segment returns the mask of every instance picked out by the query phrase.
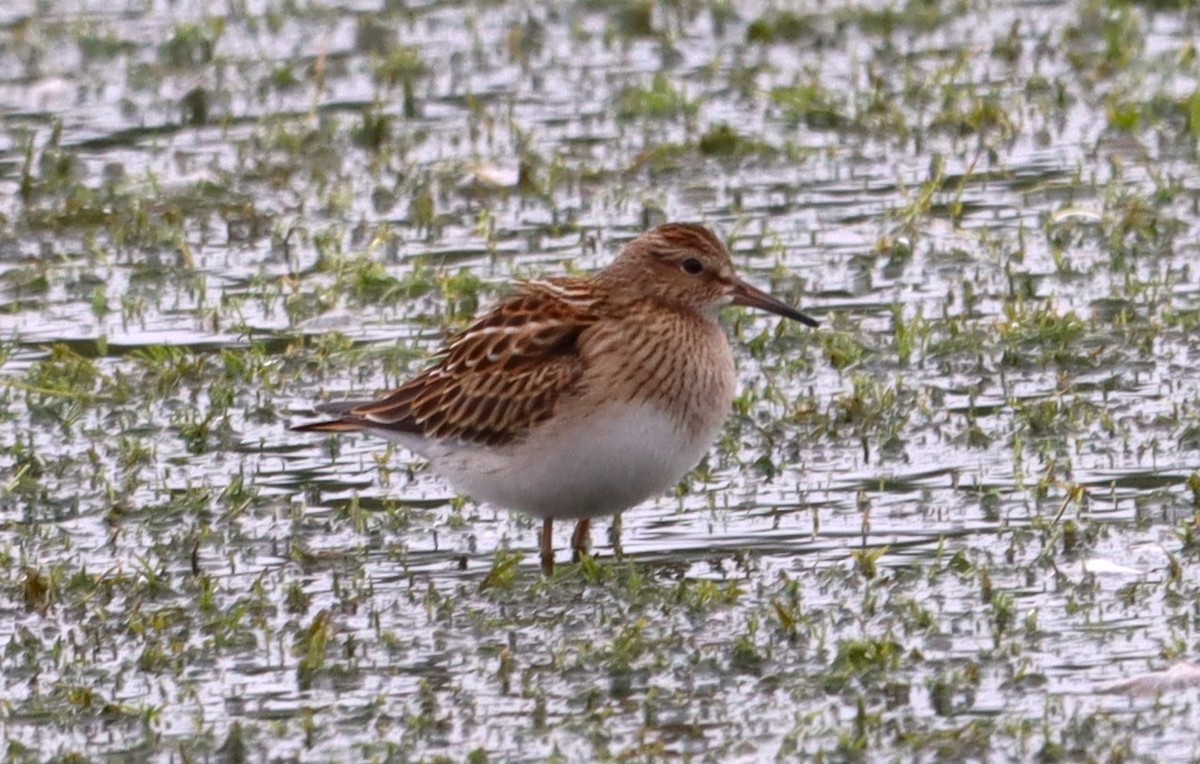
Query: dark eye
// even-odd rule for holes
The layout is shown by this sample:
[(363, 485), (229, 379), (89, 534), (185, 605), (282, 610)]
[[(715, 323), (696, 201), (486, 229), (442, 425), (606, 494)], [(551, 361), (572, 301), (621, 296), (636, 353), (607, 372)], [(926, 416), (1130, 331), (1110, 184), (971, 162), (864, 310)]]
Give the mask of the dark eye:
[(689, 258), (682, 261), (681, 266), (686, 273), (693, 275), (699, 275), (703, 270), (703, 265), (699, 259), (695, 258)]

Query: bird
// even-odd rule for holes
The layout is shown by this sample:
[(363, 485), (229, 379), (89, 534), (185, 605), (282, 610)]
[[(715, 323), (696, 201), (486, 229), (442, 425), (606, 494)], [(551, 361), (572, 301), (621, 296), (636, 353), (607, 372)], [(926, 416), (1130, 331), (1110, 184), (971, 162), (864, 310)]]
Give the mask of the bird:
[(363, 432), (385, 436), (424, 458), (457, 491), (476, 500), (541, 519), (539, 554), (542, 571), (548, 576), (554, 572), (553, 521), (576, 520), (571, 546), (576, 560), (588, 553), (591, 518), (618, 514), (670, 488), (701, 461), (731, 412), (736, 384), (733, 352), (717, 317), (724, 307), (734, 305), (760, 309), (814, 328), (820, 322), (739, 278), (724, 242), (700, 223), (666, 223), (640, 234), (625, 244), (610, 264), (589, 277), (555, 277), (519, 282), (513, 292), (448, 340), (427, 368), (399, 387), (372, 399), (318, 403), (315, 411), (333, 418), (292, 427), (294, 431), (321, 433)]

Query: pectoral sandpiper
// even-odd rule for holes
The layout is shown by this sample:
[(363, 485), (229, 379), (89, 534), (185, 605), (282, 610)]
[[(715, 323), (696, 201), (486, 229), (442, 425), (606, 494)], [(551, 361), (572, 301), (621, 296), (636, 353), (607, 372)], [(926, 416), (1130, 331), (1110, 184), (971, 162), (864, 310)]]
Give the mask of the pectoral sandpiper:
[(818, 322), (737, 277), (726, 246), (702, 225), (666, 223), (629, 241), (611, 264), (590, 278), (554, 278), (521, 283), (516, 292), (448, 341), (434, 365), (399, 388), (376, 399), (321, 404), (316, 410), (336, 418), (293, 428), (302, 432), (370, 432), (391, 438), (426, 459), (453, 487), (472, 498), (541, 518), (540, 557), (544, 572), (553, 570), (552, 526), (555, 519), (577, 519), (571, 547), (578, 555), (587, 552), (590, 518), (616, 514), (668, 489), (701, 460), (728, 415), (735, 392), (734, 357), (716, 316), (727, 304), (758, 308), (815, 327)]

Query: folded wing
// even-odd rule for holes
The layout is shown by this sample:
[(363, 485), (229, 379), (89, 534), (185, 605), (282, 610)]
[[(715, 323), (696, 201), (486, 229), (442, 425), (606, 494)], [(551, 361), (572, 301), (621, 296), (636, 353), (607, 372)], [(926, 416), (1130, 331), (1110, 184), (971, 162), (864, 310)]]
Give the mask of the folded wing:
[(322, 405), (318, 410), (336, 416), (333, 420), (295, 427), (299, 431), (338, 432), (369, 430), (412, 434), (432, 439), (451, 439), (484, 445), (501, 445), (523, 435), (535, 425), (551, 417), (560, 398), (577, 390), (583, 370), (578, 347), (579, 335), (595, 321), (587, 303), (567, 280), (531, 283), (451, 339), (435, 365), (401, 387), (376, 400), (340, 402)]

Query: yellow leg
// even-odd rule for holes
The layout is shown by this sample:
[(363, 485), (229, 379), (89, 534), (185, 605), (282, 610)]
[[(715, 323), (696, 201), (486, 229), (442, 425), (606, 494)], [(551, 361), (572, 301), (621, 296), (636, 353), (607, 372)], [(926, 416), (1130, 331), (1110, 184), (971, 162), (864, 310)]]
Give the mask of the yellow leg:
[(549, 576), (553, 573), (554, 563), (554, 556), (552, 532), (553, 528), (553, 520), (549, 518), (544, 520), (540, 538), (540, 558), (542, 570), (545, 575)]
[(583, 518), (578, 521), (572, 536), (571, 544), (574, 561), (579, 561), (584, 556), (588, 554), (590, 545), (590, 518)]

